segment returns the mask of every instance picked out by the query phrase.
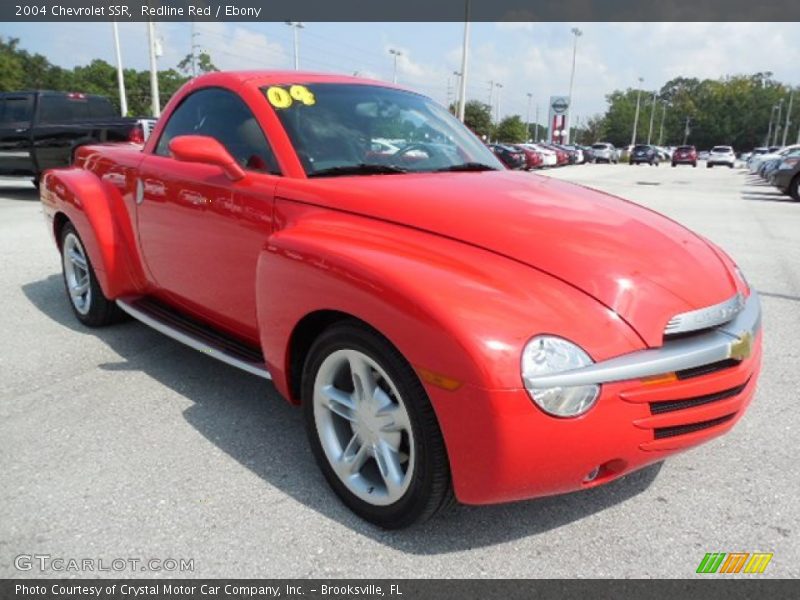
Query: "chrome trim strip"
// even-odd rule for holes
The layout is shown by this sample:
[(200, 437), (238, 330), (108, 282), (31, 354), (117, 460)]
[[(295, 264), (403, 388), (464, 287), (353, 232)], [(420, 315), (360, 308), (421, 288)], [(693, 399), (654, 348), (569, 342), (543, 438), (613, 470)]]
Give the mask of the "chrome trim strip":
[(134, 318), (165, 335), (194, 349), (202, 352), (220, 361), (267, 380), (271, 380), (271, 376), (267, 369), (255, 363), (244, 361), (216, 348), (197, 338), (181, 331), (169, 325), (134, 307), (128, 302), (118, 299), (116, 302), (119, 307)]
[(752, 291), (742, 312), (733, 320), (708, 332), (685, 338), (665, 342), (662, 347), (634, 352), (578, 369), (535, 377), (523, 377), (527, 389), (589, 385), (644, 378), (706, 365), (730, 358), (735, 358), (743, 339), (748, 335), (754, 338), (761, 325), (761, 308), (757, 293)]
[(744, 309), (745, 301), (742, 293), (738, 293), (729, 299), (718, 304), (679, 314), (672, 317), (665, 328), (664, 335), (671, 335), (715, 327), (731, 320)]

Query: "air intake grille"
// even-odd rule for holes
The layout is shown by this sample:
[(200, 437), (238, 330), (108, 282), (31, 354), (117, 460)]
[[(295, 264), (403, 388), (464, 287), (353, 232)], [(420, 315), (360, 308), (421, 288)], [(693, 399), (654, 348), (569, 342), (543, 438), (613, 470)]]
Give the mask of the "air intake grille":
[(663, 439), (691, 433), (720, 425), (731, 420), (736, 415), (733, 413), (722, 417), (711, 420), (684, 425), (659, 428), (654, 429), (654, 435), (655, 439)]
[(744, 390), (750, 379), (742, 385), (727, 390), (711, 394), (678, 400), (658, 402), (654, 402), (650, 404), (651, 414), (661, 414), (695, 407), (719, 401), (736, 396)]

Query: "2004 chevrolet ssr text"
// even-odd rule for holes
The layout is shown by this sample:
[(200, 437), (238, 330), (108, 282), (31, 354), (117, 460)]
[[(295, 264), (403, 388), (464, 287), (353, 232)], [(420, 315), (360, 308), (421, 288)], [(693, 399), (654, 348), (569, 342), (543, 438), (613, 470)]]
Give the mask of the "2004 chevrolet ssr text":
[(728, 431), (742, 415), (754, 394), (761, 358), (760, 301), (729, 257), (716, 246), (663, 216), (627, 201), (550, 179), (505, 170), (488, 149), (443, 108), (427, 98), (378, 81), (296, 72), (212, 73), (193, 80), (174, 96), (145, 147), (123, 144), (79, 147), (72, 167), (47, 172), (40, 195), (61, 255), (65, 285), (76, 317), (87, 326), (108, 325), (123, 312), (218, 359), (270, 380), (290, 402), (302, 405), (312, 452), (334, 491), (358, 515), (385, 527), (401, 527), (429, 517), (453, 499), (474, 505), (556, 494), (599, 485)]

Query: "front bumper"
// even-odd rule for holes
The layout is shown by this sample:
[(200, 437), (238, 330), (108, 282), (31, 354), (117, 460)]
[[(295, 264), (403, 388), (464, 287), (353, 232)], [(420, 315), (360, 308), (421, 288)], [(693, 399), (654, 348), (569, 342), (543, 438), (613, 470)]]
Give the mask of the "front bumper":
[[(569, 492), (600, 485), (729, 431), (743, 414), (752, 399), (760, 371), (762, 341), (758, 300), (754, 292), (738, 319), (709, 332), (664, 343), (661, 348), (640, 351), (576, 371), (583, 382), (588, 373), (604, 386), (596, 405), (584, 415), (566, 420), (546, 415), (532, 401), (525, 390), (485, 390), (466, 385), (453, 393), (434, 387), (428, 390), (446, 441), (456, 495), (462, 503), (481, 504), (516, 500)], [(675, 373), (673, 378), (653, 379), (655, 373)], [(748, 339), (750, 352), (746, 357), (740, 340)], [(688, 355), (677, 362), (676, 345)], [(598, 473), (592, 480), (586, 478), (593, 472)], [(620, 367), (627, 369), (620, 379)]]

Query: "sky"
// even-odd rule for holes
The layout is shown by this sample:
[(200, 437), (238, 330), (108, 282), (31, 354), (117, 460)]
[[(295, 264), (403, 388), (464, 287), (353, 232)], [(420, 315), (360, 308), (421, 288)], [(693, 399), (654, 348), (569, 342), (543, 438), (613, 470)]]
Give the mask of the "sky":
[[(574, 39), (570, 29), (577, 27), (583, 32), (578, 41), (573, 96), (573, 117), (584, 118), (606, 110), (605, 94), (637, 85), (638, 77), (644, 77), (643, 90), (655, 90), (674, 77), (720, 78), (729, 75), (771, 71), (776, 79), (791, 85), (800, 85), (800, 23), (511, 23), (472, 23), (467, 82), (467, 98), (489, 102), (490, 80), (503, 86), (494, 88), (493, 105), (499, 101), (499, 116), (518, 114), (527, 119), (528, 93), (532, 93), (531, 120), (539, 105), (541, 121), (545, 121), (549, 96), (568, 94)], [(394, 61), (389, 49), (399, 50), (397, 82), (443, 102), (454, 98), (457, 77), (452, 73), (460, 69), (463, 23), (306, 23), (300, 33), (300, 67), (304, 70), (347, 73), (391, 81)], [(293, 68), (293, 31), (286, 23), (195, 23), (195, 41), (221, 70)], [(0, 23), (0, 35), (20, 38), (23, 48), (45, 55), (52, 63), (65, 67), (85, 64), (97, 57), (115, 63), (111, 23)], [(164, 47), (158, 68), (172, 68), (190, 52), (192, 26), (188, 23), (157, 23), (157, 35)], [(148, 68), (146, 23), (120, 23), (123, 66), (142, 70)]]

